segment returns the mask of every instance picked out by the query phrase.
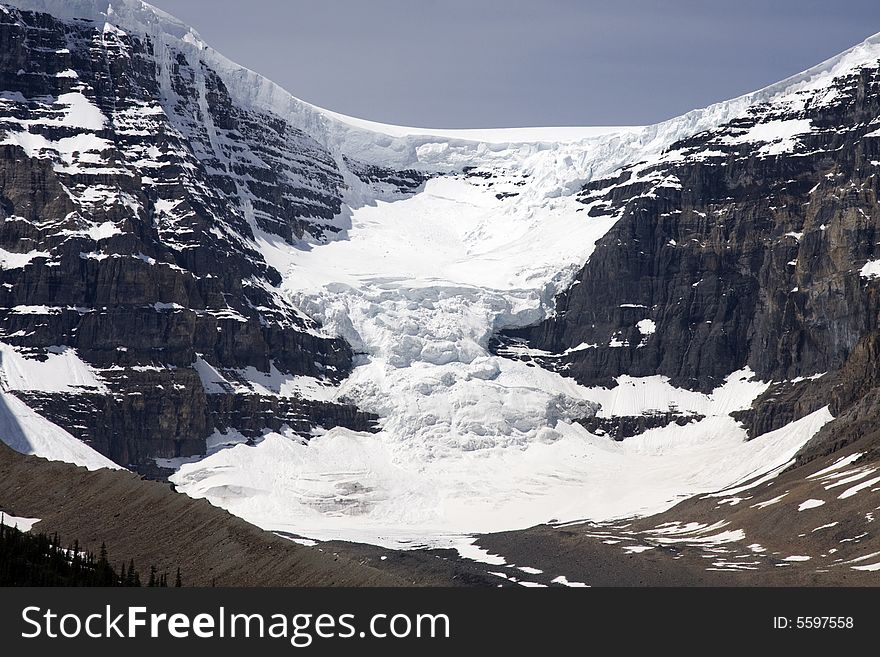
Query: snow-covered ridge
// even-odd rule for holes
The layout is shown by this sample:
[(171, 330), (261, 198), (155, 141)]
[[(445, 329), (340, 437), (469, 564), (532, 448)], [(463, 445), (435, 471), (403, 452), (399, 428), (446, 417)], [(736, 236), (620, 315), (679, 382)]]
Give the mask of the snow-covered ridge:
[[(263, 76), (231, 61), (205, 43), (194, 29), (164, 11), (139, 0), (7, 0), (6, 4), (70, 19), (80, 18), (109, 23), (128, 32), (146, 34), (161, 46), (170, 45), (199, 56), (220, 74), (238, 102), (275, 113), (336, 152), (390, 166), (431, 168), (457, 166), (518, 145), (518, 152), (551, 149), (572, 160), (569, 167), (576, 178), (585, 179), (607, 174), (621, 166), (658, 153), (675, 141), (719, 125), (741, 115), (751, 106), (797, 90), (821, 87), (837, 76), (880, 58), (880, 32), (860, 44), (807, 70), (760, 90), (697, 110), (658, 124), (642, 127), (512, 128), (508, 129), (450, 130), (397, 126), (358, 119), (327, 110), (301, 100)], [(424, 148), (436, 143), (445, 143), (446, 148)]]
[[(376, 190), (366, 188), (346, 163), (347, 158), (397, 170), (413, 169), (430, 172), (460, 171), (463, 167), (486, 167), (513, 170), (530, 176), (530, 184), (518, 191), (517, 205), (538, 211), (550, 199), (571, 195), (592, 179), (608, 176), (620, 168), (641, 161), (655, 161), (664, 150), (677, 141), (718, 126), (743, 115), (755, 105), (828, 85), (833, 78), (880, 58), (880, 33), (815, 67), (766, 88), (653, 125), (623, 128), (530, 128), (463, 130), (440, 130), (394, 126), (350, 117), (307, 103), (261, 75), (233, 62), (211, 47), (190, 26), (147, 3), (134, 0), (9, 0), (8, 4), (69, 19), (84, 18), (101, 24), (105, 22), (132, 34), (147, 35), (156, 46), (160, 60), (168, 49), (179, 50), (193, 62), (201, 60), (221, 77), (234, 101), (241, 107), (272, 113), (317, 141), (331, 153), (348, 187), (346, 203), (354, 208), (376, 202)], [(763, 136), (773, 141), (773, 134)]]
[(611, 135), (633, 133), (640, 130), (641, 126), (608, 126), (586, 127), (572, 126), (451, 129), (433, 128), (424, 128), (386, 124), (357, 118), (321, 109), (328, 116), (338, 120), (345, 125), (396, 138), (417, 137), (433, 137), (456, 141), (465, 141), (492, 144), (565, 143), (584, 141)]

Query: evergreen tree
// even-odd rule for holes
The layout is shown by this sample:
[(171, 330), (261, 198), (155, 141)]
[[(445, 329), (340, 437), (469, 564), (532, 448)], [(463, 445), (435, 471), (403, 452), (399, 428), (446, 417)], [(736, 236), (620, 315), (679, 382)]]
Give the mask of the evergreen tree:
[[(133, 561), (122, 562), (118, 572), (110, 563), (106, 545), (102, 545), (98, 554), (83, 550), (77, 540), (66, 549), (56, 533), (51, 537), (43, 533), (24, 533), (6, 524), (4, 518), (0, 518), (0, 586), (141, 586), (141, 580)], [(168, 573), (159, 574), (153, 566), (150, 570), (151, 586), (168, 587)], [(179, 586), (181, 575), (178, 567), (175, 586)]]

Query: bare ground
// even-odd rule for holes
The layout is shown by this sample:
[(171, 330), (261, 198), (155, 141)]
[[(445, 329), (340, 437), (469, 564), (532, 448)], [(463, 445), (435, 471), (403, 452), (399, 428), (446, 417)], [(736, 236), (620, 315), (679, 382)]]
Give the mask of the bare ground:
[[(96, 550), (103, 541), (117, 560), (133, 558), (143, 571), (152, 564), (172, 574), (179, 564), (187, 586), (465, 586), (560, 585), (574, 581), (592, 586), (880, 586), (880, 501), (880, 482), (868, 485), (880, 472), (880, 454), (858, 441), (842, 451), (785, 472), (767, 481), (749, 482), (741, 489), (687, 499), (660, 515), (601, 524), (586, 522), (538, 526), (529, 529), (479, 536), (478, 545), (505, 559), (502, 566), (463, 559), (453, 550), (396, 551), (369, 545), (335, 542), (306, 547), (253, 526), (208, 503), (178, 494), (169, 486), (120, 471), (88, 472), (83, 468), (18, 454), (0, 443), (0, 508), (14, 515), (42, 518), (36, 528)], [(862, 456), (823, 475), (815, 473), (855, 453)]]
[(173, 491), (169, 485), (145, 480), (128, 472), (103, 470), (92, 472), (71, 465), (18, 454), (0, 442), (0, 509), (16, 516), (41, 518), (34, 531), (57, 532), (64, 542), (79, 541), (83, 548), (97, 552), (102, 542), (106, 544), (111, 560), (133, 560), (143, 576), (151, 564), (172, 577), (179, 565), (186, 586), (314, 586), (397, 586), (407, 584), (405, 580), (324, 549), (305, 547), (261, 530), (202, 500), (194, 500)]

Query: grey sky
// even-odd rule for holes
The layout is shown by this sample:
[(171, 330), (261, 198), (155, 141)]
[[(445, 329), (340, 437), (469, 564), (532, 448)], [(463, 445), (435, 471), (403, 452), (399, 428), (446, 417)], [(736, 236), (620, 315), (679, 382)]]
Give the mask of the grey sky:
[(501, 127), (546, 125), (618, 125), (651, 123), (756, 89), (807, 68), (880, 31), (880, 2), (874, 0), (479, 0), (149, 0), (195, 27), (208, 42), (232, 59), (271, 78), (302, 99), (339, 112), (389, 123), (435, 127)]

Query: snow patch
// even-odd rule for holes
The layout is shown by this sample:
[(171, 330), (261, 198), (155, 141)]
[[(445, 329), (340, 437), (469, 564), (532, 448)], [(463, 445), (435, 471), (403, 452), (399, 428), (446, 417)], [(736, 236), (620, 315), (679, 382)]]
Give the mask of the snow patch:
[(90, 470), (104, 469), (123, 469), (107, 458), (95, 451), (60, 427), (48, 421), (13, 395), (5, 392), (0, 392), (0, 439), (17, 452), (39, 456), (50, 460), (66, 462), (85, 467)]
[(0, 248), (0, 269), (7, 270), (25, 268), (34, 258), (47, 258), (51, 255), (47, 252), (35, 250), (24, 253), (20, 253), (10, 252)]
[[(872, 564), (857, 566), (850, 567), (855, 570), (873, 572), (880, 571), (880, 562)], [(876, 135), (880, 137), (880, 134)], [(877, 132), (880, 133), (880, 131)]]
[(808, 476), (807, 479), (824, 478), (824, 476), (843, 468), (853, 463), (863, 456), (863, 452), (856, 452), (849, 455), (839, 458), (829, 466), (814, 473)]
[(646, 337), (652, 335), (656, 332), (656, 325), (654, 321), (649, 319), (640, 320), (636, 325), (641, 334)]
[(29, 532), (36, 523), (40, 522), (41, 519), (37, 518), (30, 518), (13, 516), (4, 512), (0, 511), (0, 522), (7, 527), (17, 528), (20, 532)]
[(873, 260), (867, 262), (860, 271), (860, 277), (867, 279), (874, 279), (880, 277), (880, 260)]
[(772, 505), (776, 504), (782, 500), (788, 494), (787, 492), (780, 495), (769, 500), (757, 503), (751, 506), (751, 508), (762, 509)]
[(4, 390), (40, 391), (47, 392), (108, 392), (107, 388), (94, 369), (79, 358), (75, 349), (68, 347), (56, 347), (50, 348), (43, 359), (29, 358), (17, 348), (0, 342), (0, 378), (2, 378)]
[(96, 242), (106, 239), (118, 234), (122, 234), (122, 230), (113, 223), (108, 221), (101, 224), (90, 227), (86, 232), (91, 239)]
[(865, 489), (870, 488), (880, 482), (880, 477), (876, 477), (860, 483), (848, 489), (841, 494), (837, 499), (847, 499), (855, 495)]
[(766, 155), (775, 155), (792, 151), (798, 143), (796, 137), (811, 131), (811, 119), (790, 119), (788, 120), (773, 120), (756, 124), (740, 135), (725, 138), (724, 143), (735, 145), (744, 143), (763, 142), (767, 144), (758, 151)]
[(573, 581), (568, 580), (565, 576), (560, 575), (552, 580), (550, 582), (564, 586), (575, 588), (588, 588), (589, 585), (581, 582)]

